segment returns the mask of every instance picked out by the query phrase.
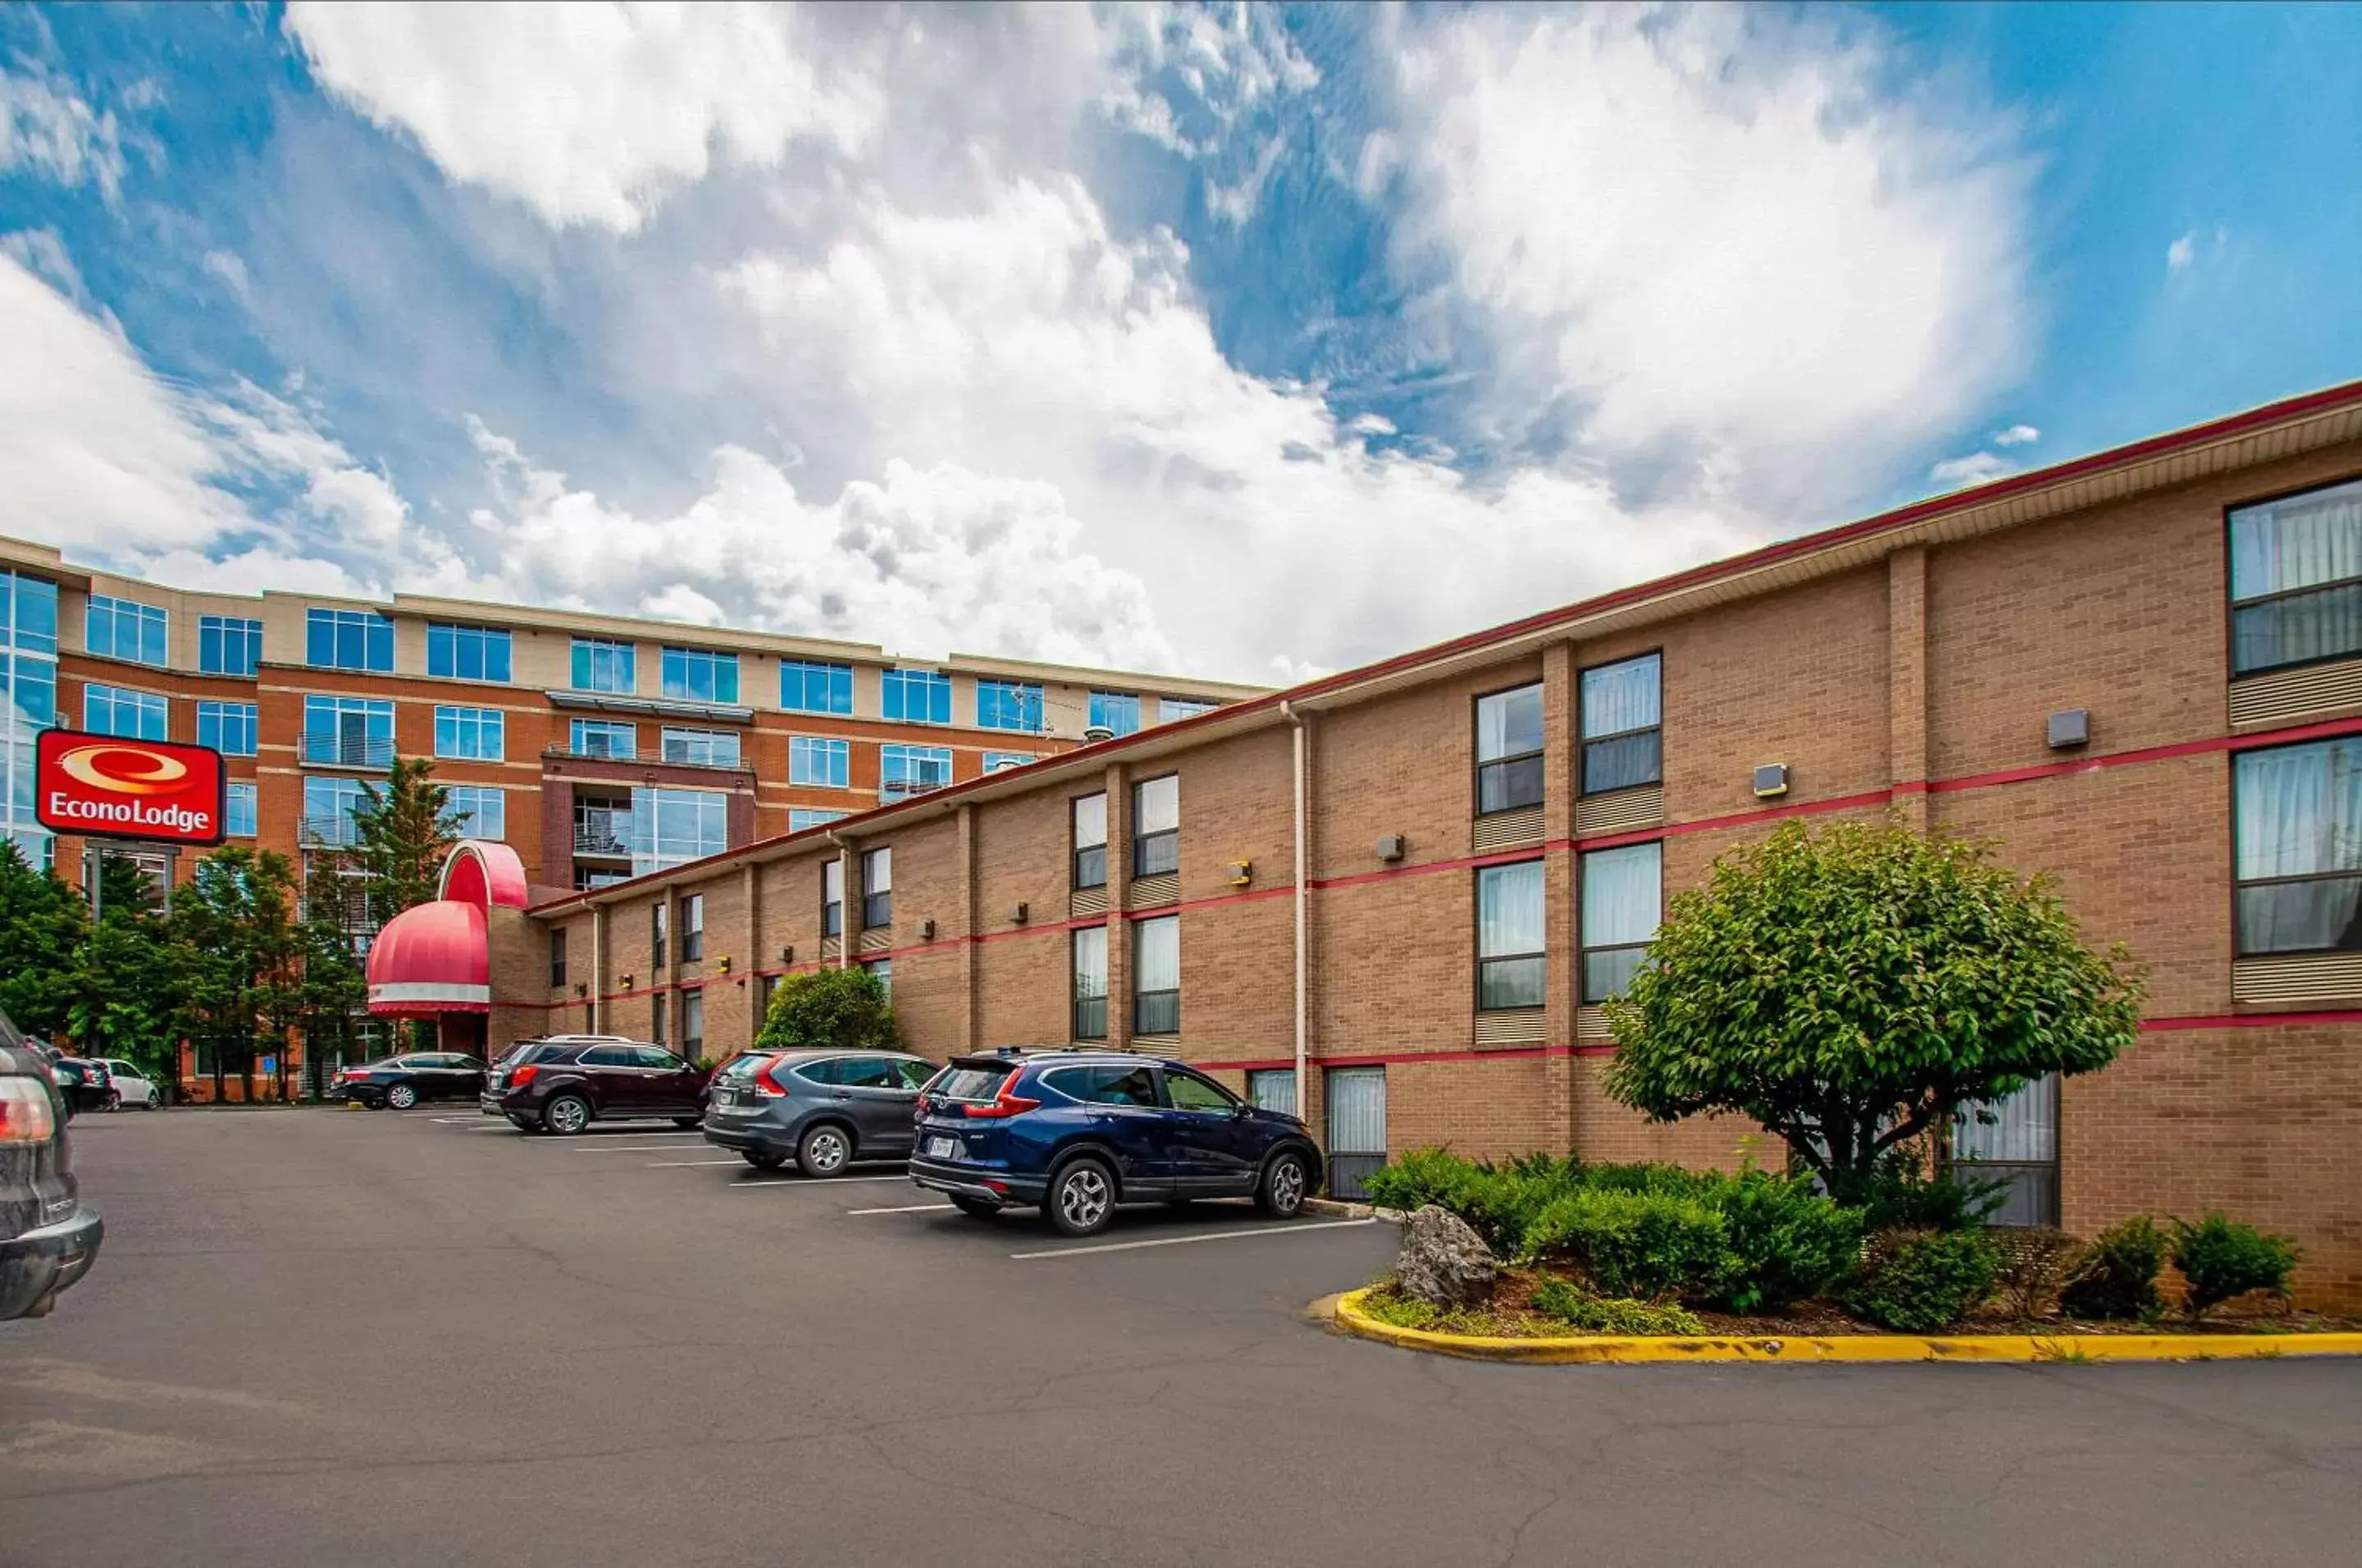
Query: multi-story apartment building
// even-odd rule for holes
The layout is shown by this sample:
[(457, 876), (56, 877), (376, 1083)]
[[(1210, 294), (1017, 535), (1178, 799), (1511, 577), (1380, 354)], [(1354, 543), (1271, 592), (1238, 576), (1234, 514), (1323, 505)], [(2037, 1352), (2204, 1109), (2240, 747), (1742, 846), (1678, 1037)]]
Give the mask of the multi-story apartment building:
[[(1569, 1148), (1593, 1157), (1778, 1161), (1778, 1146), (1732, 1120), (1648, 1126), (1600, 1089), (1612, 1042), (1600, 1008), (1643, 958), (1669, 894), (1701, 882), (1716, 855), (1784, 819), (1878, 819), (1995, 839), (2014, 867), (2053, 874), (2090, 941), (2125, 943), (2149, 973), (2143, 1034), (2106, 1072), (2036, 1085), (1958, 1134), (1955, 1155), (2010, 1180), (2012, 1219), (2058, 1220), (2084, 1234), (2133, 1212), (2191, 1215), (2218, 1207), (2301, 1240), (2300, 1295), (2327, 1306), (2362, 1300), (2362, 382), (1930, 501), (928, 795), (623, 883), (533, 900), (517, 886), (470, 928), (491, 933), (450, 1022), (491, 1039), (592, 1025), (722, 1055), (746, 1043), (779, 977), (818, 965), (872, 964), (885, 974), (908, 1044), (931, 1055), (1006, 1043), (1086, 1041), (1187, 1055), (1264, 1101), (1304, 1108), (1344, 1184), (1392, 1151), (1444, 1142), (1473, 1155)], [(394, 926), (372, 957), (372, 981), (434, 986), (435, 949)]]
[(39, 829), (32, 800), (33, 735), (47, 726), (213, 745), (229, 759), (231, 840), (301, 857), (350, 844), (352, 807), (397, 755), (432, 758), (471, 835), (513, 845), (534, 885), (561, 890), (597, 887), (936, 790), (1076, 746), (1097, 729), (1124, 735), (1257, 693), (1246, 686), (957, 655), (943, 661), (900, 660), (876, 646), (406, 595), (378, 602), (280, 591), (250, 596), (193, 592), (70, 565), (56, 549), (0, 538), (0, 833), (74, 881), (83, 876), (82, 842)]

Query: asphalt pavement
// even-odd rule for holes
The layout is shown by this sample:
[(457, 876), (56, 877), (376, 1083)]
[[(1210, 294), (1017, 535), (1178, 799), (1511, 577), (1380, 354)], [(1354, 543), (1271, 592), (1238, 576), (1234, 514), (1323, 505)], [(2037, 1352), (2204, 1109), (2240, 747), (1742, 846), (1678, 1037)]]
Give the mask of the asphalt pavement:
[(1302, 1315), (1311, 1298), (1366, 1282), (1392, 1255), (1385, 1225), (1266, 1221), (1243, 1206), (1128, 1212), (1095, 1243), (1065, 1242), (1032, 1216), (969, 1220), (878, 1166), (831, 1183), (763, 1176), (663, 1125), (530, 1140), (467, 1112), (179, 1111), (78, 1121), (76, 1165), (109, 1224), (98, 1266), (49, 1320), (0, 1326), (0, 1564), (1633, 1564), (2353, 1563), (2362, 1547), (2362, 1363), (2271, 1362), (2181, 1366), (1523, 1368), (1449, 1362), (1327, 1334)]

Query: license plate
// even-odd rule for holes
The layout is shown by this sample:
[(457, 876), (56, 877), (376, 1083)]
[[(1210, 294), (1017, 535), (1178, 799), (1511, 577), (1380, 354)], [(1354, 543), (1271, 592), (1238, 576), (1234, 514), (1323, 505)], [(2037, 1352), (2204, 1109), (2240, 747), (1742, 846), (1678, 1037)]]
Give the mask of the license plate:
[(958, 1146), (955, 1140), (945, 1137), (930, 1137), (926, 1143), (925, 1154), (930, 1157), (948, 1158), (956, 1155)]

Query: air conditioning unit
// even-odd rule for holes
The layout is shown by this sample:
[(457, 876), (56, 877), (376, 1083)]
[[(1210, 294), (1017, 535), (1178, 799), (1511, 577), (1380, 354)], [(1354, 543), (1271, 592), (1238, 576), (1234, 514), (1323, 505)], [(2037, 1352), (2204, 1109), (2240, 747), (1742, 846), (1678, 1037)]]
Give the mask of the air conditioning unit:
[(1385, 863), (1396, 863), (1403, 859), (1407, 853), (1407, 843), (1405, 837), (1399, 834), (1387, 834), (1380, 837), (1374, 842), (1374, 852), (1377, 858)]

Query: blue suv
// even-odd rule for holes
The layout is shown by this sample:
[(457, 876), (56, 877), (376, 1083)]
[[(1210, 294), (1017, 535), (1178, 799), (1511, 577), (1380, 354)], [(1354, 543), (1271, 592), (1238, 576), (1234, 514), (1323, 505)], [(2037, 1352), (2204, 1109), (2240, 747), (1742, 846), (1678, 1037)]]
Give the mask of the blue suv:
[(1266, 1213), (1294, 1216), (1320, 1182), (1321, 1158), (1303, 1122), (1292, 1115), (1252, 1107), (1212, 1080), (1179, 1062), (1104, 1051), (1006, 1051), (956, 1057), (926, 1088), (917, 1102), (917, 1147), (908, 1169), (919, 1187), (946, 1193), (965, 1213), (985, 1219), (1012, 1205), (1039, 1205), (1065, 1235), (1087, 1236), (1106, 1227), (1117, 1204), (1251, 1196)]

